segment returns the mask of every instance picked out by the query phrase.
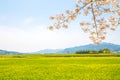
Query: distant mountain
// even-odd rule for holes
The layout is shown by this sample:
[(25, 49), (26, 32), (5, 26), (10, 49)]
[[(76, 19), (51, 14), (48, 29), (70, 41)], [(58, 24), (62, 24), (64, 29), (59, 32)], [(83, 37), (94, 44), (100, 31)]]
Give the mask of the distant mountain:
[(0, 55), (7, 54), (19, 54), (19, 52), (11, 51), (4, 50), (0, 50)]
[(43, 50), (41, 50), (33, 53), (57, 53), (62, 51), (62, 49), (45, 49)]
[[(32, 54), (39, 54), (37, 53), (43, 54), (56, 53), (60, 53), (58, 54), (63, 53), (71, 53), (82, 50), (96, 50), (97, 51), (101, 49), (107, 48), (114, 52), (120, 53), (120, 45), (109, 43), (102, 43), (98, 45), (90, 44), (82, 46), (70, 47), (71, 48), (59, 49), (46, 49), (35, 52), (32, 52)], [(4, 50), (0, 50), (0, 55), (3, 54), (19, 54), (19, 52), (11, 51)], [(29, 54), (31, 54), (30, 52)]]
[(62, 49), (49, 49), (41, 50), (34, 53), (71, 53), (82, 50), (96, 50), (97, 51), (101, 49), (107, 48), (111, 50), (112, 51), (116, 52), (120, 51), (120, 45), (118, 45), (110, 43), (102, 43), (98, 45), (90, 44), (82, 46), (73, 47)]
[(71, 48), (67, 48), (62, 51), (64, 53), (69, 53), (67, 52), (71, 53), (82, 50), (96, 50), (97, 51), (101, 49), (107, 48), (114, 52), (120, 51), (120, 45), (118, 45), (110, 43), (102, 43), (98, 45), (90, 44), (82, 46), (73, 47)]

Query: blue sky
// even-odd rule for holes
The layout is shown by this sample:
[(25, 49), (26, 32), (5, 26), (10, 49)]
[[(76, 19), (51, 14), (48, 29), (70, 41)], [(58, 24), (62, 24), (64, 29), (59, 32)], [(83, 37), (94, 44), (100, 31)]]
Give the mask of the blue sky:
[[(74, 21), (69, 25), (69, 29), (65, 30), (61, 29), (62, 30), (58, 30), (50, 31), (46, 28), (53, 23), (53, 22), (49, 20), (49, 17), (56, 14), (63, 13), (68, 9), (74, 9), (75, 4), (76, 0), (70, 0), (72, 1), (66, 0), (0, 0), (0, 49), (11, 50), (23, 52), (38, 51), (38, 50), (51, 48), (52, 49), (63, 48), (87, 44), (92, 43), (90, 39), (89, 40), (89, 35), (82, 32), (80, 27), (79, 26), (79, 21)], [(118, 28), (115, 32), (109, 31), (109, 32), (105, 41), (103, 42), (109, 42), (113, 43), (120, 44), (120, 37), (119, 39), (120, 32), (120, 28)]]

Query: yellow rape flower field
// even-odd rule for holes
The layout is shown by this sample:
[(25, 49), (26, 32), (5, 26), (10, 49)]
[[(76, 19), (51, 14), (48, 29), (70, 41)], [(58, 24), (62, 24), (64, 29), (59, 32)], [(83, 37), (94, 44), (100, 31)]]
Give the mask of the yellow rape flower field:
[(0, 80), (120, 80), (120, 57), (113, 57), (115, 56), (107, 57), (74, 57), (70, 56), (64, 57), (59, 57), (52, 56), (52, 57), (37, 55), (1, 55), (0, 58)]

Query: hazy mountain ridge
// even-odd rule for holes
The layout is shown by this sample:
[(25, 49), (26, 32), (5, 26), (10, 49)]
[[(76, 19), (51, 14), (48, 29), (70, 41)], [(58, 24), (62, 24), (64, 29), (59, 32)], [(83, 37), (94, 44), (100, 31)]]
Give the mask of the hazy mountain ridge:
[(107, 48), (114, 52), (119, 52), (120, 50), (120, 45), (109, 43), (101, 43), (100, 45), (88, 44), (89, 45), (79, 46), (73, 47), (62, 49), (47, 49), (36, 52), (39, 53), (71, 53), (82, 50), (96, 50), (97, 51), (101, 49)]
[(0, 54), (19, 54), (19, 52), (12, 51), (2, 50), (0, 48)]
[[(120, 53), (120, 45), (109, 43), (101, 43), (100, 45), (88, 44), (89, 45), (77, 46), (63, 49), (46, 49), (34, 52), (29, 53), (31, 52), (28, 53), (31, 54), (31, 53), (34, 54), (43, 54), (56, 53), (71, 53), (82, 50), (96, 50), (97, 51), (101, 49), (107, 48), (114, 52), (116, 52)], [(0, 54), (18, 54), (22, 52), (9, 51), (5, 50), (4, 50), (0, 50)]]
[(41, 50), (33, 53), (57, 53), (62, 51), (64, 49), (45, 49), (43, 50)]
[(118, 45), (110, 43), (101, 43), (100, 45), (88, 44), (89, 45), (75, 47), (63, 49), (65, 50), (62, 52), (66, 53), (67, 52), (72, 53), (76, 51), (85, 50), (96, 50), (97, 51), (101, 49), (107, 48), (114, 52), (120, 51), (120, 45)]

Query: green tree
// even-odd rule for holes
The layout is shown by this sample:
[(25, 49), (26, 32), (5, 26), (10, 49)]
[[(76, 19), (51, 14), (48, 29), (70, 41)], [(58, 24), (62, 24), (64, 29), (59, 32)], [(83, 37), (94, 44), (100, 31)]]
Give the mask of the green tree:
[(107, 54), (111, 53), (111, 50), (106, 48), (107, 49), (103, 49), (103, 53), (109, 53)]
[(94, 50), (89, 50), (89, 54), (97, 54), (98, 52)]
[(104, 49), (102, 49), (97, 52), (102, 53), (106, 53), (104, 54), (108, 53), (108, 54), (112, 52), (110, 49), (106, 48)]

